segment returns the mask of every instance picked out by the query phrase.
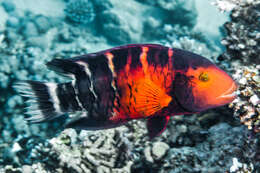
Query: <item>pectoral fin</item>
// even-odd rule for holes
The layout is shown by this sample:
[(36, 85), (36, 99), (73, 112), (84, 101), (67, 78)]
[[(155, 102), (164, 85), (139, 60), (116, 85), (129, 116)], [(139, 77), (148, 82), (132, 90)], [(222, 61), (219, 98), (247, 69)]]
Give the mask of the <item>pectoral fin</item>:
[(135, 100), (135, 108), (137, 111), (145, 116), (149, 116), (160, 110), (165, 107), (171, 102), (172, 98), (166, 94), (166, 92), (161, 88), (148, 79), (144, 79), (144, 80), (138, 82), (140, 83), (133, 87), (133, 93)]
[(168, 122), (170, 118), (170, 116), (155, 116), (153, 117), (152, 117), (147, 120), (147, 124), (148, 134), (150, 138), (151, 139), (155, 137), (160, 135), (166, 128)]

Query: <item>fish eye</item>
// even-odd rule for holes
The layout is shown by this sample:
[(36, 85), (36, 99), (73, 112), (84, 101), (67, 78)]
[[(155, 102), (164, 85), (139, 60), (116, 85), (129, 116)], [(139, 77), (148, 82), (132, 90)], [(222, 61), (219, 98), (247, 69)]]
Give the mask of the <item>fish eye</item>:
[(209, 79), (209, 77), (207, 73), (206, 72), (202, 72), (199, 76), (199, 80), (204, 81), (202, 82), (207, 82)]

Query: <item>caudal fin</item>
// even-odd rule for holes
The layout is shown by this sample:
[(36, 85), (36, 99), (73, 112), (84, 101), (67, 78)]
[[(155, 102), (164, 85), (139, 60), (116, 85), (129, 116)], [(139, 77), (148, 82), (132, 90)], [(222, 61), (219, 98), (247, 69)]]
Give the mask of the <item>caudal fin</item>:
[(27, 102), (28, 102), (30, 106), (26, 109), (26, 113), (30, 115), (31, 115), (31, 117), (26, 119), (28, 121), (34, 123), (43, 122), (55, 118), (64, 114), (65, 113), (61, 110), (59, 98), (58, 99), (57, 92), (58, 84), (52, 83), (44, 83), (36, 81), (24, 81), (15, 84), (14, 87), (22, 96), (27, 97)]

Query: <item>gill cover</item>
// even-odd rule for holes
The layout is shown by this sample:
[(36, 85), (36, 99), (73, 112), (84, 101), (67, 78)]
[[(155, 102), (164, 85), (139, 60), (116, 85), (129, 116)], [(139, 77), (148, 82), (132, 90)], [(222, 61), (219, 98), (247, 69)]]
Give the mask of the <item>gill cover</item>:
[(192, 86), (192, 92), (194, 99), (193, 107), (197, 110), (203, 110), (215, 107), (224, 105), (230, 103), (235, 97), (236, 84), (235, 83), (228, 74), (216, 66), (215, 65), (211, 65), (207, 67), (198, 67), (196, 70), (191, 68), (187, 71), (186, 75), (190, 77), (190, 82)]
[(176, 100), (179, 106), (183, 109), (191, 113), (194, 112), (199, 112), (211, 108), (224, 105), (230, 103), (235, 97), (234, 91), (236, 90), (236, 84), (228, 74), (219, 68), (207, 59), (199, 55), (189, 52), (176, 49), (175, 53), (176, 57), (174, 63), (174, 67), (176, 71), (173, 86), (173, 92)]

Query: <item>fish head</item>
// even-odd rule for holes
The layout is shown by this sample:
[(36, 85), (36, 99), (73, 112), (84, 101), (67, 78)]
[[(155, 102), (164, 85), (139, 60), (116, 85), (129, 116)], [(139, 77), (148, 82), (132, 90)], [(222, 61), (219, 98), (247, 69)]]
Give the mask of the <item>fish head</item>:
[(181, 106), (190, 112), (200, 112), (212, 108), (220, 106), (225, 105), (233, 101), (236, 97), (236, 93), (237, 85), (235, 81), (224, 71), (211, 62), (207, 59), (201, 56), (192, 53), (188, 53), (187, 56), (183, 57), (185, 62), (181, 63), (186, 64), (182, 70), (180, 65), (176, 71), (175, 78), (174, 91), (176, 99)]

